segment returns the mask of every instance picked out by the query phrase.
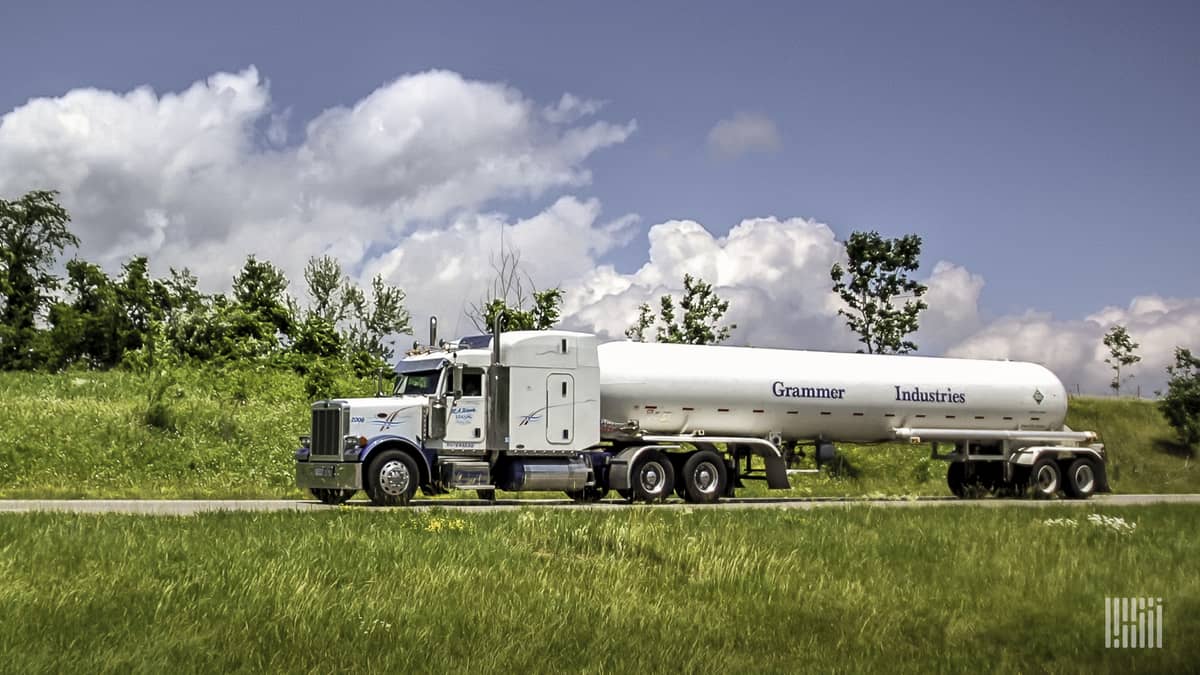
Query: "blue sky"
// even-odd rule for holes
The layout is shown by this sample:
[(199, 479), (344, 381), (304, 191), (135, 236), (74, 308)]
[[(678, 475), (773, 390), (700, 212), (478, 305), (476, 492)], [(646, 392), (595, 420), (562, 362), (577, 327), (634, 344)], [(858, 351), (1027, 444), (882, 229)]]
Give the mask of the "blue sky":
[[(354, 100), (400, 74), (444, 67), (478, 79), (507, 82), (539, 101), (567, 92), (607, 101), (606, 116), (639, 122), (634, 139), (594, 159), (592, 191), (611, 213), (637, 212), (646, 224), (673, 218), (694, 218), (717, 230), (756, 215), (806, 215), (828, 223), (842, 236), (855, 228), (924, 235), (927, 259), (952, 258), (988, 279), (984, 306), (997, 313), (1033, 306), (1074, 317), (1139, 294), (1195, 295), (1200, 275), (1189, 269), (1200, 240), (1200, 5), (1189, 2), (988, 3), (760, 3), (755, 7), (713, 3), (342, 3), (296, 9), (289, 3), (46, 3), (7, 3), (0, 17), (10, 28), (0, 46), (0, 108), (10, 109), (35, 96), (53, 96), (83, 85), (123, 91), (147, 82), (159, 90), (173, 90), (212, 72), (256, 65), (270, 81), (273, 98), (294, 109), (293, 120), (307, 120), (326, 107)], [(709, 156), (702, 141), (713, 123), (741, 109), (762, 112), (778, 124), (782, 150), (724, 161)], [(613, 254), (620, 268), (640, 264), (641, 246), (634, 243)]]
[[(253, 64), (268, 83), (273, 111), (288, 110), (289, 143), (304, 138), (306, 124), (331, 107), (352, 105), (401, 75), (443, 68), (468, 79), (507, 85), (538, 104), (551, 104), (565, 93), (606, 103), (596, 115), (613, 124), (637, 123), (629, 138), (599, 148), (578, 165), (591, 179), (566, 191), (580, 199), (599, 199), (602, 221), (637, 214), (636, 234), (606, 247), (594, 260), (631, 275), (647, 260), (646, 228), (673, 219), (692, 219), (719, 237), (743, 219), (766, 216), (811, 218), (829, 225), (839, 238), (858, 228), (924, 236), (926, 269), (946, 259), (986, 281), (977, 303), (984, 321), (1034, 310), (1066, 322), (1083, 320), (1107, 306), (1125, 307), (1137, 296), (1192, 299), (1200, 295), (1194, 259), (1200, 243), (1200, 9), (1196, 2), (919, 3), (462, 2), (379, 3), (6, 3), (0, 10), (0, 111), (15, 111), (33, 97), (59, 97), (81, 86), (122, 93), (144, 84), (160, 93), (179, 91), (218, 72), (238, 72)], [(773, 123), (778, 141), (728, 157), (705, 143), (714, 125), (740, 113), (756, 115)], [(565, 192), (549, 188), (532, 196), (495, 193), (482, 206), (526, 219), (552, 206)]]

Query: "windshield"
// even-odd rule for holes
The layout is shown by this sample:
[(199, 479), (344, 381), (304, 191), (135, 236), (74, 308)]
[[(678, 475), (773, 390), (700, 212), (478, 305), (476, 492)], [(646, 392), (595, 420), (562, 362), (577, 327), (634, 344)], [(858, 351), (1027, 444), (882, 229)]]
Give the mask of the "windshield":
[(400, 376), (396, 383), (394, 395), (428, 395), (436, 393), (441, 372), (440, 370), (432, 370), (407, 373)]

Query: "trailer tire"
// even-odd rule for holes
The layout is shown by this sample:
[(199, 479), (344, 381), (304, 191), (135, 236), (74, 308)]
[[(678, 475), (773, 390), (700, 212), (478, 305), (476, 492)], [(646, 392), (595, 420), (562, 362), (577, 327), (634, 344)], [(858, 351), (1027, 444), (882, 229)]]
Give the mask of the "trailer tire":
[(1062, 484), (1062, 471), (1056, 460), (1050, 457), (1043, 457), (1034, 463), (1029, 475), (1029, 488), (1034, 498), (1039, 499), (1050, 499), (1056, 496)]
[(479, 499), (491, 502), (495, 502), (497, 498), (495, 489), (490, 488), (488, 489), (479, 489), (475, 490), (478, 499)]
[(956, 497), (961, 499), (966, 497), (965, 472), (965, 467), (963, 462), (956, 461), (949, 464), (947, 468), (947, 484), (952, 494)]
[(406, 505), (410, 502), (416, 491), (420, 478), (419, 468), (416, 461), (410, 454), (397, 450), (388, 450), (379, 454), (371, 460), (365, 480), (366, 491), (373, 504), (380, 506)]
[(348, 489), (317, 488), (311, 488), (310, 492), (314, 498), (327, 505), (339, 505), (344, 503), (350, 499), (357, 491)]
[(718, 502), (727, 487), (728, 473), (723, 459), (716, 453), (708, 449), (691, 454), (683, 465), (682, 475), (679, 481), (683, 486), (686, 500), (693, 503), (709, 504)]
[(637, 461), (633, 464), (630, 476), (632, 497), (633, 501), (652, 503), (665, 501), (674, 489), (675, 475), (674, 469), (670, 461), (661, 453), (655, 450), (648, 450), (638, 457)]
[(633, 502), (633, 491), (630, 489), (617, 489), (616, 491), (619, 496), (627, 502)]
[(1073, 499), (1088, 499), (1095, 493), (1098, 482), (1098, 477), (1094, 462), (1087, 458), (1078, 458), (1068, 467), (1064, 485), (1067, 495)]

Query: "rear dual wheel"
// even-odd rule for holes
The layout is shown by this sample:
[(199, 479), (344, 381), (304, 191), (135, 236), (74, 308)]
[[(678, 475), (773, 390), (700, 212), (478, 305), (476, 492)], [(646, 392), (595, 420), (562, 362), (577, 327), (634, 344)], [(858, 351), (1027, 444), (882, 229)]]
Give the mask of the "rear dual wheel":
[(675, 481), (675, 474), (673, 466), (666, 456), (655, 450), (648, 450), (640, 455), (634, 463), (630, 475), (630, 484), (629, 497), (632, 501), (649, 503), (665, 501), (674, 489)]
[(1068, 496), (1073, 499), (1088, 499), (1095, 493), (1098, 483), (1096, 464), (1089, 458), (1078, 458), (1068, 467), (1064, 483), (1065, 490)]
[(694, 503), (716, 503), (725, 491), (728, 479), (727, 467), (719, 454), (709, 450), (692, 453), (683, 464), (682, 473), (682, 496), (688, 501)]

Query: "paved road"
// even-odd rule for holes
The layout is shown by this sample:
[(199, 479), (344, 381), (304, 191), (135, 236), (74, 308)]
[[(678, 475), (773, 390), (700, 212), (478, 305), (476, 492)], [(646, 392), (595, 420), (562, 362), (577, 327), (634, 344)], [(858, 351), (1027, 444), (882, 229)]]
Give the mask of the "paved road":
[[(1006, 507), (1028, 507), (1037, 508), (1049, 505), (1077, 506), (1140, 505), (1163, 503), (1184, 503), (1200, 505), (1200, 494), (1165, 494), (1161, 495), (1101, 495), (1087, 501), (1058, 500), (1044, 501), (1001, 499), (969, 500), (935, 497), (910, 500), (748, 498), (725, 500), (714, 506), (698, 506), (676, 501), (645, 508), (671, 509), (676, 508), (752, 509), (808, 509), (867, 505), (885, 507), (951, 507), (974, 506), (993, 508)], [(279, 500), (0, 500), (0, 512), (53, 511), (83, 513), (124, 513), (166, 515), (190, 515), (202, 512), (221, 511), (312, 511), (336, 509), (313, 501)], [(467, 512), (508, 511), (528, 507), (567, 509), (614, 510), (631, 507), (621, 501), (607, 500), (598, 504), (580, 505), (567, 500), (500, 500), (494, 503), (471, 500), (418, 500), (408, 509), (427, 509), (437, 507)], [(369, 508), (368, 503), (355, 501), (348, 506), (376, 512), (391, 510)]]

